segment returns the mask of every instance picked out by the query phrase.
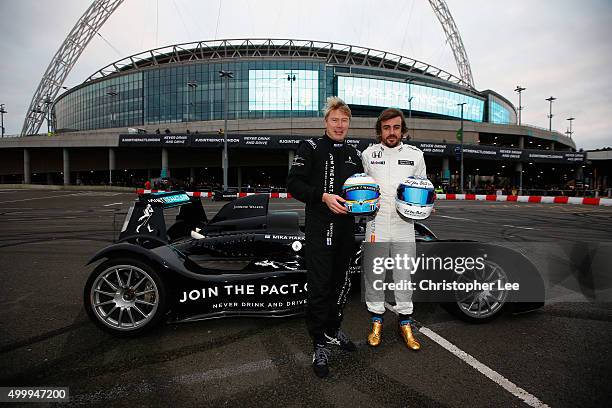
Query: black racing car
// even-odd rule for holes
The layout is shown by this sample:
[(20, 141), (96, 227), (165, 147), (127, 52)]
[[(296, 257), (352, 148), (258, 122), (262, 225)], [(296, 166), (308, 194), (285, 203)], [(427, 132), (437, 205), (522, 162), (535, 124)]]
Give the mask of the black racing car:
[[(226, 316), (289, 316), (303, 313), (306, 303), (306, 270), (304, 258), (305, 237), (296, 212), (268, 212), (269, 198), (267, 194), (259, 194), (237, 199), (225, 205), (212, 219), (208, 220), (200, 199), (181, 192), (142, 194), (129, 210), (116, 243), (100, 251), (91, 260), (89, 264), (103, 260), (90, 275), (84, 288), (84, 302), (88, 315), (102, 329), (118, 335), (137, 335), (162, 322), (186, 322)], [(451, 297), (436, 299), (450, 312), (463, 319), (474, 322), (488, 321), (506, 310), (520, 312), (543, 306), (544, 286), (532, 264), (520, 254), (494, 245), (440, 240), (422, 223), (414, 223), (419, 254), (434, 254), (442, 259), (453, 256), (485, 255), (485, 269), (474, 274), (436, 273), (436, 282), (464, 281), (519, 282), (530, 287), (529, 300), (524, 296), (519, 300), (512, 291), (481, 290), (449, 292)], [(361, 244), (364, 238), (364, 225), (356, 224), (355, 254), (350, 269), (358, 276), (361, 260)], [(180, 207), (174, 223), (167, 229), (163, 209)], [(432, 292), (415, 293), (415, 301), (431, 300)]]

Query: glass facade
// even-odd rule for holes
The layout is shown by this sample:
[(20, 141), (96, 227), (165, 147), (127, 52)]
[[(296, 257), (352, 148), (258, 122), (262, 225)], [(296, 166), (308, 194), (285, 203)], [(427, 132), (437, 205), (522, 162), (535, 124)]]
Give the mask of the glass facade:
[(219, 70), (232, 71), (235, 77), (229, 80), (228, 119), (248, 119), (320, 116), (326, 96), (332, 92), (333, 71), (322, 63), (315, 61), (268, 61), (240, 61), (229, 63), (196, 63), (188, 65), (162, 67), (100, 81), (86, 85), (69, 93), (55, 104), (56, 126), (57, 130), (83, 130), (195, 121), (224, 120), (224, 79), (219, 76)]
[[(482, 122), (484, 118), (484, 100), (469, 96), (463, 94), (429, 86), (410, 84), (403, 82), (365, 78), (339, 76), (337, 84), (338, 96), (349, 104), (383, 107), (395, 107), (406, 110), (410, 108), (414, 111), (424, 112), (459, 118), (461, 117), (461, 108), (456, 104), (465, 102), (463, 115), (464, 119), (477, 122)], [(412, 104), (408, 103), (412, 97)]]
[(301, 111), (315, 111), (319, 110), (318, 77), (318, 71), (306, 70), (249, 70), (249, 111), (279, 111), (294, 110)]
[[(221, 70), (233, 72), (234, 77), (228, 80), (228, 119), (262, 119), (322, 116), (326, 97), (337, 94), (349, 104), (379, 108), (391, 106), (460, 119), (461, 113), (458, 103), (465, 102), (463, 119), (478, 122), (485, 120), (484, 99), (430, 85), (412, 84), (397, 80), (367, 78), (343, 75), (343, 68), (312, 59), (252, 59), (225, 62), (201, 61), (185, 64), (170, 64), (87, 83), (61, 97), (54, 105), (57, 130), (89, 130), (118, 127), (131, 127), (193, 121), (224, 120), (225, 79), (218, 76)], [(489, 95), (489, 118), (494, 123), (508, 123), (516, 119), (513, 110), (499, 98)], [(378, 75), (386, 74), (377, 70)]]
[(515, 112), (513, 108), (508, 104), (499, 98), (493, 95), (489, 94), (488, 97), (488, 120), (490, 123), (501, 124), (517, 124), (517, 117)]
[[(224, 119), (224, 79), (219, 76), (219, 70), (232, 71), (235, 77), (229, 80), (228, 119), (247, 119), (318, 116), (326, 90), (325, 81), (325, 64), (312, 61), (241, 61), (229, 63), (199, 63), (185, 66), (169, 67), (144, 72), (145, 92), (144, 102), (145, 124), (157, 124), (175, 122), (217, 120)], [(304, 109), (301, 103), (303, 99), (302, 95), (309, 95), (312, 102), (309, 109)], [(295, 75), (296, 81), (287, 81), (287, 75)], [(295, 103), (291, 114), (291, 94)], [(265, 92), (263, 86), (265, 82), (269, 86)]]
[(133, 73), (90, 84), (70, 92), (55, 104), (54, 109), (56, 120), (56, 130), (90, 130), (103, 128), (135, 126), (143, 123), (143, 109), (142, 105), (143, 87), (142, 73)]

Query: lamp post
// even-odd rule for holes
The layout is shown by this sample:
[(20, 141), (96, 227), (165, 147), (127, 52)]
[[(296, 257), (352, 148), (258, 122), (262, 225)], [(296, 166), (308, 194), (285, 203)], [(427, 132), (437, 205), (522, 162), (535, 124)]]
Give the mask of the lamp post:
[(461, 128), (460, 132), (461, 136), (460, 141), (461, 145), (460, 150), (461, 148), (460, 155), (460, 190), (463, 195), (464, 191), (464, 165), (463, 142), (463, 138), (464, 112), (464, 108), (465, 102), (456, 105), (461, 107)]
[(565, 119), (569, 121), (569, 130), (570, 131), (566, 132), (569, 136), (571, 139), (573, 134), (572, 127), (572, 123), (575, 119), (574, 117), (570, 117), (570, 118)]
[(551, 97), (544, 99), (548, 101), (549, 101), (549, 116), (548, 114), (549, 122), (549, 132), (553, 133), (552, 132), (552, 117), (554, 116), (552, 113), (552, 102), (558, 98), (556, 98), (552, 96)]
[(51, 114), (50, 107), (52, 103), (52, 99), (51, 98), (48, 94), (44, 101), (44, 103), (46, 106), (46, 111), (47, 131), (47, 136), (49, 136), (51, 129), (50, 120), (51, 122)]
[(235, 77), (232, 71), (219, 70), (219, 75), (222, 80), (225, 79), (224, 107), (224, 126), (223, 130), (224, 140), (224, 146), (222, 159), (223, 177), (223, 189), (225, 192), (228, 188), (228, 159), (227, 136), (227, 122), (228, 110), (229, 88), (229, 80)]
[(518, 93), (519, 100), (519, 104), (517, 109), (518, 111), (518, 124), (520, 127), (521, 123), (521, 113), (523, 109), (523, 108), (521, 100), (521, 95), (522, 91), (526, 90), (526, 88), (520, 86), (520, 85), (516, 85), (518, 86), (513, 90)]
[(4, 138), (5, 132), (4, 124), (3, 120), (4, 116), (5, 113), (9, 113), (5, 110), (5, 104), (0, 104), (0, 116), (1, 120), (0, 124), (1, 128), (1, 137)]
[(296, 80), (296, 75), (291, 72), (287, 74), (287, 79), (290, 83), (290, 133), (292, 136), (293, 128), (293, 120), (292, 122), (293, 116), (293, 84)]
[[(195, 92), (199, 84), (195, 81), (188, 81), (187, 84), (189, 88), (188, 97), (188, 108), (187, 121), (189, 122), (191, 114), (191, 108), (192, 104), (195, 108), (195, 100), (194, 95), (195, 97)], [(193, 94), (191, 98), (190, 97), (189, 93)]]
[(111, 126), (115, 128), (115, 119), (114, 104), (115, 98), (118, 94), (114, 87), (111, 87), (105, 94), (111, 97)]
[(32, 109), (32, 113), (35, 113), (45, 115), (46, 113), (46, 111), (42, 109), (40, 105), (39, 104), (36, 108)]
[[(404, 81), (408, 84), (409, 95), (408, 98), (409, 110), (408, 123), (408, 127), (410, 130), (410, 126), (412, 122), (411, 119), (412, 108), (411, 106), (413, 98), (411, 94), (411, 92), (412, 84), (414, 80), (413, 78), (409, 78)], [(409, 137), (410, 139), (410, 134)]]

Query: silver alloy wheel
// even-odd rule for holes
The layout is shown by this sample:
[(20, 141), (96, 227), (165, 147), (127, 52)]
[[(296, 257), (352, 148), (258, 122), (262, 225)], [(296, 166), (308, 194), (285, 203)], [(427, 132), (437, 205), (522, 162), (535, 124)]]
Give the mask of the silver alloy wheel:
[[(508, 290), (491, 289), (493, 290), (474, 290), (467, 293), (456, 291), (455, 294), (457, 300), (457, 304), (461, 312), (474, 319), (483, 319), (495, 315), (502, 307), (505, 303), (508, 295)], [(502, 267), (492, 261), (484, 260), (485, 266), (481, 272), (475, 269), (466, 272), (458, 276), (456, 282), (465, 282), (494, 283), (494, 288), (503, 287), (509, 281), (506, 273)]]
[(154, 280), (147, 272), (140, 268), (132, 265), (114, 265), (101, 272), (94, 281), (90, 291), (90, 305), (96, 317), (105, 325), (115, 330), (122, 331), (131, 331), (142, 327), (154, 318), (159, 305), (159, 290)]

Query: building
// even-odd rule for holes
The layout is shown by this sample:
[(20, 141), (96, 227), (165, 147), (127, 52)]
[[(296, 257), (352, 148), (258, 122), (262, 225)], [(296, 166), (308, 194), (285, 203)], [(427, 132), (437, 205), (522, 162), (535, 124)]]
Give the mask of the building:
[[(508, 99), (492, 90), (478, 91), (454, 75), (424, 62), (387, 52), (343, 44), (294, 40), (245, 40), (195, 42), (150, 50), (113, 62), (50, 102), (51, 135), (41, 135), (3, 140), (0, 144), (0, 175), (4, 182), (49, 183), (109, 183), (133, 184), (163, 174), (205, 185), (220, 182), (222, 134), (226, 118), (229, 150), (229, 185), (282, 185), (299, 139), (322, 135), (322, 112), (327, 96), (338, 95), (350, 105), (354, 114), (349, 137), (356, 146), (364, 148), (373, 140), (375, 119), (382, 109), (392, 106), (401, 108), (407, 115), (410, 141), (425, 152), (430, 177), (443, 184), (456, 182), (459, 166), (456, 155), (462, 121), (466, 186), (473, 189), (485, 181), (509, 186), (523, 184), (532, 188), (584, 178), (585, 153), (576, 152), (574, 141), (565, 135), (528, 125), (517, 125), (517, 110)], [(232, 74), (221, 77), (220, 70)]]

